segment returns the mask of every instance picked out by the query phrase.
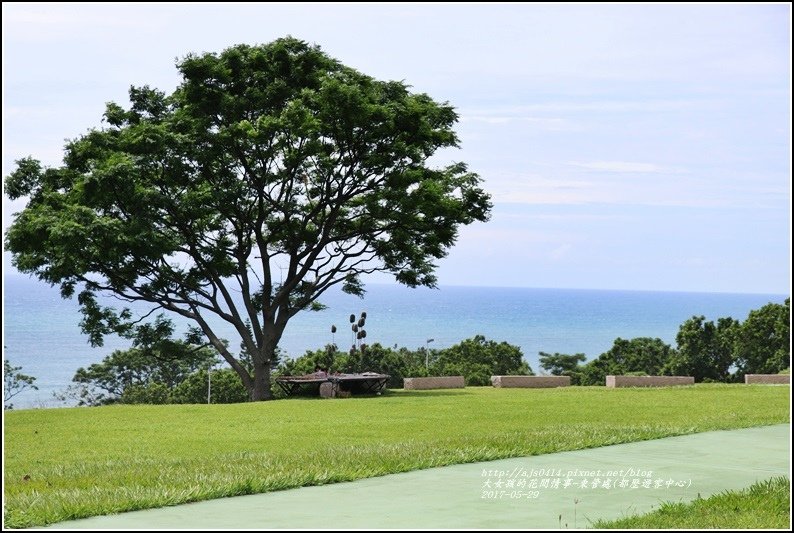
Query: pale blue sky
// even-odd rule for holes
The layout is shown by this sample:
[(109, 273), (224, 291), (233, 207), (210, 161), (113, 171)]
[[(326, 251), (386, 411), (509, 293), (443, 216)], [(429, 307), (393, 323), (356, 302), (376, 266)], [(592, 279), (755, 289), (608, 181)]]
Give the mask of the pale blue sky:
[[(330, 55), (377, 78), (402, 80), (459, 110), (461, 149), (440, 154), (437, 161), (463, 160), (481, 174), (496, 203), (492, 221), (463, 229), (459, 242), (438, 268), (440, 284), (581, 288), (790, 293), (791, 266), (791, 8), (787, 5), (320, 5), (48, 5), (3, 3), (3, 176), (9, 174), (16, 158), (31, 154), (52, 165), (60, 163), (63, 142), (99, 125), (105, 101), (125, 102), (128, 86), (148, 84), (170, 92), (178, 82), (173, 60), (190, 52), (217, 51), (237, 43), (263, 43), (288, 34), (321, 45)], [(3, 199), (3, 228), (24, 204)], [(4, 253), (4, 267), (9, 273), (10, 257)]]

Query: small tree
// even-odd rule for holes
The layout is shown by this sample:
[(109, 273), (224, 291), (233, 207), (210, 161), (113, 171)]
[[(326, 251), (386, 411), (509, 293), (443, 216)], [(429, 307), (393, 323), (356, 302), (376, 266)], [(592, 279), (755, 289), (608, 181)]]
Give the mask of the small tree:
[(10, 400), (22, 392), (29, 389), (38, 391), (38, 387), (34, 385), (35, 377), (26, 375), (20, 372), (22, 367), (13, 367), (8, 360), (4, 358), (4, 409), (13, 409), (13, 405)]
[(468, 385), (477, 385), (481, 386), (490, 385), (490, 375), (532, 375), (532, 371), (527, 362), (523, 359), (523, 355), (519, 347), (503, 342), (498, 343), (487, 339), (481, 335), (477, 335), (438, 352), (434, 365), (434, 372), (440, 375), (464, 375)]
[(639, 337), (629, 340), (617, 338), (610, 350), (581, 367), (581, 385), (604, 385), (606, 375), (621, 375), (633, 373), (640, 375), (660, 375), (671, 356), (673, 352), (672, 347), (658, 338)]
[(580, 370), (580, 364), (586, 360), (585, 354), (579, 353), (573, 355), (557, 353), (551, 354), (541, 351), (539, 354), (539, 360), (541, 368), (553, 375), (558, 376), (571, 376)]
[[(190, 55), (177, 64), (183, 83), (170, 95), (145, 86), (130, 88), (130, 108), (108, 103), (104, 117), (107, 127), (95, 129), (66, 144), (63, 167), (45, 168), (34, 158), (21, 159), (6, 181), (6, 192), (11, 199), (30, 198), (7, 232), (6, 243), (17, 269), (59, 286), (65, 298), (77, 293), (84, 319), (81, 326), (95, 346), (108, 333), (127, 333), (133, 326), (131, 311), (101, 306), (97, 296), (108, 293), (124, 301), (148, 304), (192, 321), (235, 371), (253, 400), (270, 399), (270, 363), (289, 320), (302, 310), (323, 308), (316, 300), (335, 285), (352, 294), (363, 295), (362, 274), (387, 271), (405, 286), (436, 286), (435, 261), (444, 257), (456, 240), (460, 226), (488, 219), (491, 203), (478, 178), (462, 162), (435, 169), (427, 161), (439, 149), (459, 144), (452, 128), (458, 117), (451, 106), (411, 92), (403, 82), (375, 80), (326, 55), (319, 48), (290, 37), (259, 46), (237, 45), (217, 54)], [(253, 370), (246, 369), (217, 334), (213, 318), (230, 323), (252, 358)], [(283, 278), (272, 274), (277, 265), (284, 265)]]

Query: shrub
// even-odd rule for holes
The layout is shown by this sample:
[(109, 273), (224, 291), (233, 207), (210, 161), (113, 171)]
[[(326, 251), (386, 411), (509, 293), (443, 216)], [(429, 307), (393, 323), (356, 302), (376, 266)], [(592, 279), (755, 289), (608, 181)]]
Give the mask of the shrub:
[(466, 380), (467, 385), (478, 385), (483, 386), (491, 384), (490, 379), (491, 375), (533, 375), (532, 370), (526, 362), (519, 347), (503, 342), (488, 341), (483, 335), (478, 335), (472, 338), (467, 339), (449, 348), (439, 351), (431, 371), (436, 375), (463, 375)]
[(133, 384), (126, 387), (123, 392), (119, 400), (120, 403), (131, 404), (163, 404), (170, 403), (170, 390), (165, 384), (157, 382), (146, 384)]
[[(231, 369), (213, 370), (211, 377), (211, 393), (210, 397), (211, 403), (240, 403), (249, 401), (250, 397), (235, 371)], [(173, 403), (192, 404), (207, 403), (208, 378), (206, 370), (201, 370), (192, 374), (174, 389), (171, 395)]]

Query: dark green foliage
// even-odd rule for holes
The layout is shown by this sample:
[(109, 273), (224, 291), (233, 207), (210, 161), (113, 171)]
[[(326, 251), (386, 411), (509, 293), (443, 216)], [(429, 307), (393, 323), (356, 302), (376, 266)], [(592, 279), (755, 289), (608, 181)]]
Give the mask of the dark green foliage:
[(759, 309), (751, 311), (748, 317), (738, 330), (735, 343), (735, 357), (739, 375), (751, 374), (777, 373), (790, 366), (790, 298), (786, 298), (784, 305), (770, 303)]
[(134, 348), (127, 350), (116, 350), (100, 363), (95, 363), (87, 368), (79, 368), (72, 381), (90, 386), (103, 391), (102, 403), (111, 402), (122, 395), (128, 386), (145, 386), (151, 383), (161, 383), (170, 389), (182, 382), (189, 374), (202, 367), (206, 367), (214, 361), (216, 356), (213, 350), (207, 349), (193, 351), (187, 354), (188, 350), (173, 353), (174, 357), (155, 359), (146, 355), (140, 350)]
[(567, 376), (571, 377), (571, 385), (580, 385), (582, 367), (581, 364), (587, 359), (584, 353), (578, 353), (573, 355), (557, 353), (551, 354), (544, 352), (539, 352), (539, 360), (541, 368), (553, 375), (558, 376)]
[(615, 340), (611, 349), (582, 367), (580, 381), (581, 385), (605, 385), (606, 375), (625, 375), (629, 373), (640, 373), (637, 375), (660, 375), (672, 352), (672, 348), (660, 339), (654, 338), (641, 337), (628, 340), (619, 338)]
[(486, 340), (484, 336), (478, 335), (473, 338), (467, 339), (456, 345), (438, 352), (434, 362), (434, 367), (438, 373), (433, 375), (462, 375), (466, 377), (466, 384), (483, 386), (491, 384), (490, 377), (494, 375), (532, 375), (532, 371), (524, 359), (519, 347), (503, 342), (498, 343), (491, 340)]
[[(406, 348), (394, 349), (383, 347), (378, 343), (348, 352), (339, 351), (335, 345), (328, 345), (325, 349), (309, 352), (294, 360), (284, 362), (279, 368), (278, 375), (298, 375), (312, 373), (317, 366), (344, 373), (376, 372), (391, 375), (389, 387), (402, 387), (404, 377), (464, 375), (468, 385), (491, 385), (490, 376), (495, 375), (531, 375), (532, 371), (524, 360), (519, 348), (504, 342), (489, 341), (479, 335), (449, 348), (427, 352), (425, 348), (413, 351)], [(425, 367), (426, 355), (429, 365)]]
[[(420, 357), (406, 348), (395, 350), (381, 346), (378, 342), (360, 349), (344, 352), (339, 350), (335, 345), (328, 345), (323, 349), (308, 351), (302, 356), (282, 363), (277, 371), (277, 375), (299, 375), (312, 373), (317, 366), (327, 369), (331, 372), (351, 373), (376, 372), (390, 375), (389, 387), (401, 388), (404, 376), (412, 375), (411, 371), (419, 364)], [(424, 365), (424, 359), (422, 355), (420, 364)]]
[[(230, 369), (212, 370), (211, 379), (211, 387), (210, 402), (214, 404), (239, 403), (250, 401), (250, 397), (234, 371)], [(170, 403), (192, 404), (207, 403), (208, 381), (207, 370), (203, 369), (190, 375), (171, 392)]]
[[(128, 311), (100, 306), (98, 294), (112, 294), (126, 301), (143, 302), (194, 321), (206, 339), (237, 373), (252, 399), (268, 399), (274, 352), (290, 318), (302, 310), (323, 308), (316, 300), (334, 284), (351, 294), (363, 294), (361, 275), (378, 271), (390, 273), (407, 286), (436, 286), (435, 265), (456, 241), (459, 226), (488, 219), (491, 203), (478, 178), (462, 163), (433, 169), (427, 161), (438, 149), (458, 146), (453, 128), (458, 118), (451, 106), (409, 91), (406, 83), (376, 80), (344, 65), (315, 47), (290, 37), (259, 46), (238, 45), (217, 53), (190, 55), (177, 64), (182, 83), (169, 95), (147, 86), (130, 88), (130, 107), (108, 103), (103, 126), (66, 143), (63, 167), (45, 168), (34, 158), (21, 159), (4, 184), (10, 198), (30, 197), (6, 233), (6, 244), (18, 269), (61, 287), (64, 298), (76, 293), (84, 316), (81, 327), (95, 345), (108, 333), (131, 334), (135, 317)], [(252, 369), (244, 367), (211, 326), (210, 316), (227, 322), (235, 329), (252, 360)]]
[(164, 404), (171, 403), (171, 391), (167, 386), (162, 383), (156, 382), (145, 384), (133, 384), (126, 387), (118, 401), (125, 404)]
[[(87, 369), (79, 368), (73, 380), (78, 384), (57, 396), (63, 400), (77, 401), (78, 405), (100, 405), (112, 403), (140, 404), (193, 403), (207, 403), (208, 376), (206, 368), (217, 363), (216, 352), (207, 348), (196, 349), (176, 342), (171, 348), (179, 350), (168, 355), (147, 353), (135, 348), (123, 351), (115, 351), (100, 363), (92, 365)], [(231, 403), (244, 402), (250, 399), (237, 374), (231, 369), (212, 370), (211, 403)]]
[(539, 352), (539, 359), (541, 367), (552, 375), (565, 375), (578, 369), (580, 363), (584, 362), (586, 358), (585, 354), (579, 353), (573, 355), (557, 353), (551, 354), (544, 352)]
[(737, 333), (740, 328), (740, 323), (731, 318), (719, 318), (716, 325), (711, 321), (705, 321), (705, 316), (694, 316), (681, 325), (676, 338), (677, 344), (677, 349), (668, 362), (665, 368), (665, 373), (673, 375), (692, 376), (696, 382), (711, 381), (727, 381), (730, 377), (730, 369), (734, 361), (733, 348)]
[(3, 372), (4, 380), (4, 410), (13, 409), (13, 404), (9, 401), (17, 395), (27, 389), (37, 390), (38, 388), (34, 383), (37, 378), (20, 373), (21, 367), (13, 367), (8, 360), (4, 358), (4, 368)]
[[(172, 390), (192, 373), (201, 368), (206, 368), (216, 361), (217, 355), (213, 349), (189, 344), (185, 341), (161, 338), (158, 334), (156, 342), (151, 342), (151, 330), (147, 330), (133, 343), (137, 347), (126, 350), (116, 350), (101, 362), (93, 364), (86, 368), (79, 368), (73, 378), (74, 382), (90, 391), (80, 392), (79, 387), (70, 396), (76, 396), (80, 404), (90, 405), (112, 403), (120, 400), (135, 399), (132, 403), (156, 403), (139, 400), (147, 397), (149, 387), (154, 384), (159, 384), (167, 390)], [(171, 332), (165, 329), (162, 333)], [(126, 391), (133, 386), (134, 390)]]
[(328, 344), (325, 348), (312, 351), (307, 351), (305, 354), (294, 359), (284, 359), (275, 370), (271, 376), (271, 389), (275, 398), (285, 398), (285, 394), (274, 380), (281, 376), (299, 376), (313, 373), (317, 367), (327, 369), (331, 372), (337, 371), (341, 368), (339, 364), (334, 361), (342, 355), (334, 344)]
[(326, 368), (332, 371), (340, 371), (340, 366), (336, 363), (336, 359), (341, 355), (336, 345), (328, 344), (325, 348), (312, 351), (308, 351), (303, 355), (294, 359), (288, 359), (284, 361), (278, 366), (278, 375), (298, 375), (307, 374), (315, 371), (316, 367)]
[(360, 373), (370, 371), (391, 375), (388, 387), (402, 387), (402, 380), (408, 373), (416, 358), (412, 356), (410, 351), (404, 348), (397, 350), (384, 347), (379, 342), (359, 350), (338, 353), (333, 365), (342, 372), (351, 373)]
[[(721, 382), (740, 381), (746, 373), (779, 373), (790, 366), (790, 298), (783, 304), (769, 303), (761, 308), (750, 312), (748, 318), (742, 323), (730, 317), (719, 318), (716, 323), (707, 320), (702, 316), (694, 316), (682, 324), (676, 338), (678, 349), (674, 350), (659, 339), (639, 338), (628, 341), (619, 338), (608, 352), (580, 367), (572, 373), (572, 383), (578, 377), (581, 385), (603, 385), (606, 375), (684, 375), (694, 377), (697, 382)], [(556, 357), (541, 353), (541, 362), (546, 361), (558, 371), (559, 363)]]

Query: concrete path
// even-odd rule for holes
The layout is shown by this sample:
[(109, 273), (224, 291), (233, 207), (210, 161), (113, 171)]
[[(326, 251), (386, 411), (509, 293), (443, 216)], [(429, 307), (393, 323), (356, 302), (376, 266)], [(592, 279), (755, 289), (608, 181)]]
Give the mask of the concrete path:
[(651, 511), (662, 501), (686, 501), (732, 489), (742, 489), (756, 481), (789, 474), (790, 424), (704, 433), (585, 450), (437, 468), (337, 484), (231, 498), (59, 523), (54, 528), (135, 529), (424, 528), (592, 528), (590, 520)]

